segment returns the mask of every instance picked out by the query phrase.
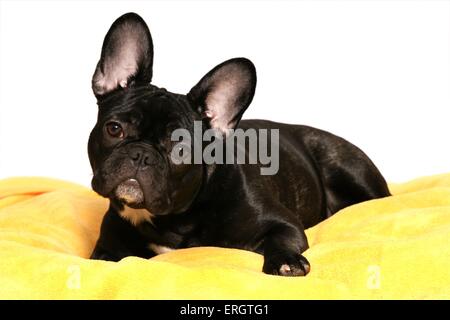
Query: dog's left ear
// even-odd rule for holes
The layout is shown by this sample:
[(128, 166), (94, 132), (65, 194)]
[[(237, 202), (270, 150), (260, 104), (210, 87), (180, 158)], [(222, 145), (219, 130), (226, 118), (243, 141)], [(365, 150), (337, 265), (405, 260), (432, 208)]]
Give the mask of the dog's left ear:
[(254, 95), (256, 84), (256, 71), (252, 62), (245, 58), (235, 58), (224, 62), (214, 68), (203, 77), (191, 90), (188, 94), (188, 98), (192, 101), (196, 110), (209, 120), (211, 128), (218, 129), (227, 137), (229, 129), (234, 129), (238, 124), (244, 112), (252, 101)]
[(92, 79), (92, 88), (97, 98), (106, 94), (116, 89), (128, 87), (134, 83), (139, 84), (149, 84), (152, 78), (153, 52), (153, 45), (150, 32), (145, 22), (140, 16), (135, 13), (127, 13), (118, 18), (112, 25), (105, 37), (102, 49), (101, 56)]

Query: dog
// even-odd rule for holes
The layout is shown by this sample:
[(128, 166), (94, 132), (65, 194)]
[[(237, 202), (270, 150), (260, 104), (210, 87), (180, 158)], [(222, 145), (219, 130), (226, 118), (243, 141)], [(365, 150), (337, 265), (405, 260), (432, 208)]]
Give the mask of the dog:
[[(127, 256), (148, 258), (174, 249), (201, 246), (213, 246), (235, 248), (256, 252), (264, 256), (262, 271), (267, 274), (286, 276), (305, 276), (310, 270), (310, 264), (302, 254), (309, 247), (304, 229), (315, 225), (343, 208), (357, 203), (390, 195), (385, 179), (366, 154), (348, 141), (325, 131), (306, 126), (285, 124), (262, 120), (240, 120), (253, 98), (256, 85), (256, 72), (253, 63), (245, 58), (233, 58), (214, 67), (186, 94), (175, 94), (152, 84), (153, 44), (150, 32), (144, 20), (136, 13), (127, 13), (117, 19), (105, 36), (100, 58), (92, 79), (92, 88), (98, 103), (98, 120), (89, 137), (88, 154), (93, 171), (92, 188), (100, 195), (110, 199), (110, 205), (103, 219), (99, 238), (91, 256), (92, 259), (118, 261)], [(201, 122), (203, 131), (211, 129), (218, 133), (218, 138), (229, 139), (234, 129), (272, 130), (278, 133), (279, 168), (275, 174), (261, 174), (262, 164), (216, 163), (175, 163), (172, 156), (177, 145), (172, 138), (173, 131), (179, 128), (193, 134), (194, 122)]]

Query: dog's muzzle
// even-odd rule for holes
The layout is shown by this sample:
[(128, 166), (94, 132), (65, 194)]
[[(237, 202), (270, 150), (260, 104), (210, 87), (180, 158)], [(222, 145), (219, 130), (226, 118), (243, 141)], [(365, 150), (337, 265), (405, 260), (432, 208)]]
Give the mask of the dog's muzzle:
[(144, 194), (142, 189), (139, 183), (136, 179), (128, 179), (117, 186), (115, 190), (115, 194), (117, 198), (127, 204), (140, 204), (144, 202)]

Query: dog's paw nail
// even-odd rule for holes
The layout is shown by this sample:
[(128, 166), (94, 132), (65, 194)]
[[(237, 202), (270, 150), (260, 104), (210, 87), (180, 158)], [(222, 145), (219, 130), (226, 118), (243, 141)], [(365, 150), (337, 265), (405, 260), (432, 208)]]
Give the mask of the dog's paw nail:
[(291, 269), (289, 265), (285, 264), (283, 264), (280, 268), (279, 270), (280, 274), (287, 274), (291, 272)]
[(308, 261), (305, 257), (301, 255), (296, 254), (294, 255), (289, 255), (280, 259), (273, 260), (268, 257), (265, 262), (263, 267), (263, 271), (268, 274), (278, 275), (283, 276), (303, 276), (307, 275), (310, 271), (310, 265)]
[(304, 263), (303, 266), (305, 273), (305, 275), (309, 273), (311, 268), (309, 264), (308, 263)]
[(291, 267), (287, 265), (282, 265), (279, 270), (279, 272), (278, 274), (282, 276), (304, 276), (308, 273), (302, 267), (298, 266), (293, 266)]

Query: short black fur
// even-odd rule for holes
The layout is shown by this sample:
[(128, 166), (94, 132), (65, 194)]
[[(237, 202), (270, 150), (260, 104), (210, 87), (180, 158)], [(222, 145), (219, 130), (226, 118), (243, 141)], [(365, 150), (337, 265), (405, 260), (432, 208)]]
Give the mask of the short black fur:
[[(263, 272), (271, 274), (290, 276), (306, 275), (310, 269), (309, 263), (301, 254), (309, 247), (304, 230), (322, 221), (341, 209), (353, 204), (390, 195), (385, 180), (373, 163), (361, 150), (347, 141), (330, 133), (306, 126), (284, 124), (262, 120), (239, 120), (252, 100), (256, 85), (256, 72), (252, 63), (246, 58), (231, 59), (211, 70), (187, 95), (175, 94), (150, 84), (152, 72), (153, 46), (148, 28), (138, 15), (130, 13), (118, 19), (105, 39), (104, 48), (94, 76), (93, 87), (99, 106), (98, 121), (89, 138), (89, 156), (94, 174), (92, 185), (95, 191), (111, 200), (92, 258), (116, 261), (128, 256), (152, 257), (156, 254), (155, 245), (176, 249), (198, 246), (213, 246), (239, 248), (264, 254)], [(169, 137), (175, 128), (184, 128), (192, 133), (195, 120), (204, 122), (203, 129), (216, 128), (226, 137), (231, 129), (278, 129), (280, 145), (279, 154), (279, 172), (274, 175), (260, 175), (260, 165), (240, 164), (174, 164), (169, 157), (174, 144)], [(99, 73), (106, 60), (120, 57), (137, 66), (138, 70), (110, 70), (111, 74)], [(139, 28), (147, 49), (125, 57), (116, 51), (128, 53), (140, 44), (116, 40), (129, 36), (130, 29)], [(117, 192), (118, 185), (124, 184), (129, 190), (142, 192), (144, 200), (136, 203)], [(110, 136), (107, 128), (111, 123), (123, 131), (120, 137)], [(130, 48), (116, 49), (119, 43), (125, 43)], [(114, 43), (109, 39), (114, 31)], [(125, 64), (118, 63), (118, 69)]]

